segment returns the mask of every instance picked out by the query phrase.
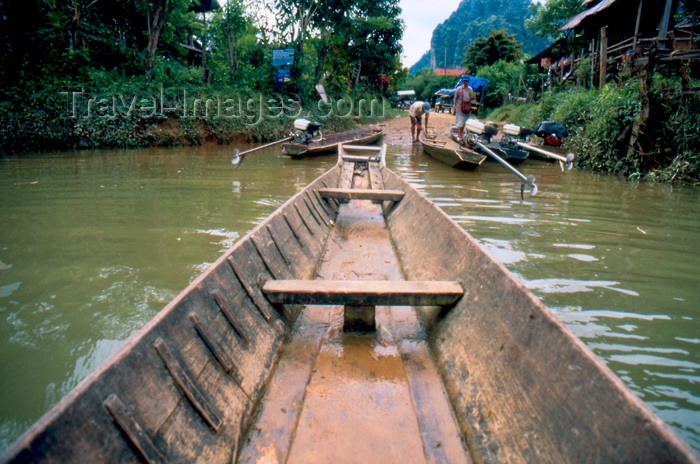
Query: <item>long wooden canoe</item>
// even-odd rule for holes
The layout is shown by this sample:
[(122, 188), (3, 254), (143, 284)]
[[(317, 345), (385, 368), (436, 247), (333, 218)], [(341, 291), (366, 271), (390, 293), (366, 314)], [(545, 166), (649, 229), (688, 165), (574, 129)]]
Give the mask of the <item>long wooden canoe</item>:
[(420, 137), (420, 141), (422, 145), (424, 152), (433, 158), (455, 168), (469, 170), (475, 169), (479, 166), (486, 160), (487, 156), (476, 152), (465, 147), (453, 140), (438, 134), (432, 134), (423, 132)]
[(338, 145), (345, 143), (355, 145), (368, 145), (376, 142), (384, 135), (384, 129), (377, 127), (363, 127), (361, 128), (328, 134), (324, 136), (321, 140), (307, 144), (301, 143), (286, 143), (282, 145), (283, 153), (293, 157), (300, 157), (321, 155), (338, 154)]
[(340, 148), (339, 163), (290, 199), (232, 247), (119, 350), (56, 405), (0, 457), (0, 462), (91, 462), (314, 463), (318, 462), (437, 463), (501, 462), (515, 463), (610, 462), (647, 463), (668, 462), (699, 463), (698, 456), (535, 297), (475, 240), (428, 199), (384, 165), (385, 148)]

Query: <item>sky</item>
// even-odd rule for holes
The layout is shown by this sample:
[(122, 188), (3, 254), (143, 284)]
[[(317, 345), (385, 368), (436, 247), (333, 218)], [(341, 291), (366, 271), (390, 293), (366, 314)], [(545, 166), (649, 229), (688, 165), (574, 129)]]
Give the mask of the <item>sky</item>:
[[(403, 47), (402, 60), (403, 65), (409, 68), (415, 64), (430, 47), (430, 43), (433, 31), (437, 25), (447, 20), (452, 13), (457, 10), (461, 0), (400, 0), (400, 5), (403, 10), (401, 16), (405, 23), (405, 31), (401, 42)], [(533, 0), (537, 3), (543, 3), (544, 0)]]
[(405, 27), (403, 38), (401, 42), (403, 47), (402, 62), (405, 67), (412, 67), (430, 47), (430, 43), (433, 31), (437, 25), (445, 21), (457, 8), (461, 0), (399, 0), (402, 11), (401, 17), (404, 21)]

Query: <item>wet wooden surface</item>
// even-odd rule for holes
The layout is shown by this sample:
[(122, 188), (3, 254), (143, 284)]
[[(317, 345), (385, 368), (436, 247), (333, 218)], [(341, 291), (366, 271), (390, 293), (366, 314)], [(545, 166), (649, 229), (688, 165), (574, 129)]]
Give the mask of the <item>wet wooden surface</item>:
[[(449, 312), (421, 311), (421, 316), (433, 324), (430, 342), (455, 413), (474, 460), (478, 462), (537, 463), (586, 462), (699, 462), (697, 456), (635, 395), (518, 280), (484, 250), (482, 246), (427, 199), (393, 173), (385, 171), (386, 189), (406, 187), (406, 197), (388, 214), (388, 222), (408, 279), (455, 279), (462, 284), (466, 295)], [(435, 224), (441, 224), (437, 237)]]
[[(276, 371), (261, 403), (262, 407), (241, 451), (238, 462), (320, 463), (339, 462), (392, 463), (469, 463), (470, 459), (437, 368), (428, 352), (427, 337), (412, 307), (380, 306), (376, 307), (377, 331), (366, 334), (347, 333), (342, 330), (343, 306), (309, 305), (304, 311), (295, 326), (290, 344), (282, 354)], [(386, 281), (403, 281), (403, 273), (384, 221), (381, 205), (365, 201), (354, 200), (341, 206), (316, 274), (322, 286), (329, 281)], [(363, 179), (346, 174), (345, 181), (361, 188), (370, 181), (365, 172)]]
[(449, 305), (454, 303), (463, 295), (463, 290), (457, 282), (447, 281), (359, 280), (270, 280), (264, 284), (262, 291), (272, 303), (377, 305)]
[[(262, 284), (271, 279), (307, 279), (312, 277), (327, 237), (334, 214), (319, 196), (302, 191), (293, 197), (222, 256), (106, 362), (86, 378), (32, 427), (0, 457), (0, 462), (129, 462), (148, 461), (201, 463), (230, 463), (235, 456), (282, 346), (298, 315), (299, 307), (295, 305), (272, 305), (261, 293)], [(315, 190), (337, 182), (341, 170), (335, 168), (309, 186)]]
[[(54, 407), (0, 458), (0, 462), (260, 462), (416, 462), (447, 463), (486, 462), (700, 462), (684, 443), (550, 312), (472, 238), (427, 199), (386, 168), (345, 165), (322, 176), (243, 238), (109, 359)], [(376, 306), (376, 331), (370, 334), (343, 333), (343, 306), (306, 306), (300, 316), (298, 304), (272, 304), (261, 289), (269, 280), (307, 280), (312, 278), (355, 281), (434, 280), (457, 281), (465, 294), (452, 309)], [(406, 196), (391, 209), (362, 199), (339, 204), (321, 199), (319, 188), (366, 188), (404, 190)]]

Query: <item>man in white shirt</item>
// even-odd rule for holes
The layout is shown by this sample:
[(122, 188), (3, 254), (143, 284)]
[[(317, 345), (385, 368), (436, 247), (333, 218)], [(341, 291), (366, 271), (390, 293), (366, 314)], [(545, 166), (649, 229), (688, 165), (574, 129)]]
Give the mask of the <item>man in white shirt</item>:
[[(426, 129), (428, 126), (428, 122), (430, 107), (430, 103), (418, 101), (411, 105), (409, 112), (411, 123), (411, 128), (412, 142), (416, 144), (419, 140), (420, 133), (422, 129), (422, 117), (425, 113), (425, 119)], [(415, 130), (417, 125), (417, 131)]]

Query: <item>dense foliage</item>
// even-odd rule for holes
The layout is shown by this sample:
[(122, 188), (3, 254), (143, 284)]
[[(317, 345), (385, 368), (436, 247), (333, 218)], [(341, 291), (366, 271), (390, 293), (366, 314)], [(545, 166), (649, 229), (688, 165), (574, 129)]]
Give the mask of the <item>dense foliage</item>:
[(536, 13), (525, 20), (525, 27), (536, 35), (542, 37), (556, 39), (561, 37), (560, 27), (577, 14), (585, 10), (585, 7), (580, 0), (550, 0), (540, 4), (532, 4), (531, 9)]
[[(525, 27), (525, 21), (533, 15), (531, 0), (462, 0), (457, 10), (444, 22), (436, 27), (432, 36), (431, 43), (435, 49), (436, 67), (441, 68), (445, 67), (445, 43), (447, 54), (446, 67), (453, 68), (459, 65), (464, 58), (466, 48), (477, 39), (489, 36), (491, 31), (505, 29), (508, 34), (514, 34), (517, 41), (523, 43), (523, 52), (533, 55), (539, 52), (549, 44), (549, 40), (536, 35)], [(427, 52), (419, 61), (410, 68), (411, 72), (430, 67), (431, 62), (430, 52)]]
[(537, 65), (529, 65), (519, 61), (510, 61), (500, 60), (491, 65), (483, 66), (477, 69), (476, 75), (489, 80), (482, 101), (484, 105), (490, 108), (495, 108), (501, 105), (509, 103), (509, 98), (524, 98), (530, 100), (539, 96), (542, 89), (542, 77), (539, 73)]
[(543, 120), (556, 121), (565, 125), (571, 132), (566, 144), (577, 154), (577, 166), (617, 173), (633, 178), (644, 178), (668, 182), (684, 182), (700, 185), (700, 114), (697, 110), (700, 105), (700, 99), (697, 94), (684, 92), (678, 80), (656, 76), (650, 90), (651, 116), (642, 129), (638, 143), (632, 143), (631, 130), (640, 107), (638, 81), (632, 78), (621, 84), (612, 83), (607, 85), (602, 92), (584, 89), (571, 89), (545, 94), (538, 104), (510, 105), (501, 106), (488, 115), (488, 120), (507, 121), (533, 128)]
[(438, 74), (429, 69), (423, 69), (415, 74), (408, 76), (404, 84), (404, 88), (416, 91), (416, 99), (427, 101), (439, 90), (445, 88), (453, 88), (459, 76)]
[(474, 71), (483, 66), (489, 66), (494, 64), (499, 61), (512, 62), (520, 59), (523, 55), (522, 48), (522, 44), (516, 41), (515, 34), (508, 34), (504, 28), (500, 30), (492, 30), (487, 37), (478, 38), (467, 47), (465, 58), (461, 63), (465, 69)]
[[(236, 132), (250, 138), (271, 138), (291, 124), (281, 125), (278, 118), (249, 125), (250, 120), (257, 121), (256, 102), (265, 100), (264, 107), (288, 97), (303, 106), (305, 116), (322, 115), (329, 126), (345, 126), (362, 115), (358, 109), (359, 99), (381, 99), (392, 94), (392, 84), (404, 74), (398, 59), (403, 28), (397, 0), (275, 0), (228, 0), (220, 6), (216, 0), (68, 0), (64, 1), (8, 0), (0, 3), (0, 101), (2, 124), (0, 128), (0, 150), (13, 152), (49, 148), (139, 146), (226, 140)], [(289, 83), (277, 84), (272, 58), (274, 48), (293, 48), (294, 60)], [(193, 116), (182, 111), (198, 97), (219, 107)], [(317, 105), (319, 97), (314, 86), (323, 83), (336, 109)], [(222, 116), (221, 101), (239, 101), (244, 105)], [(353, 104), (353, 112), (337, 109), (340, 100)]]

